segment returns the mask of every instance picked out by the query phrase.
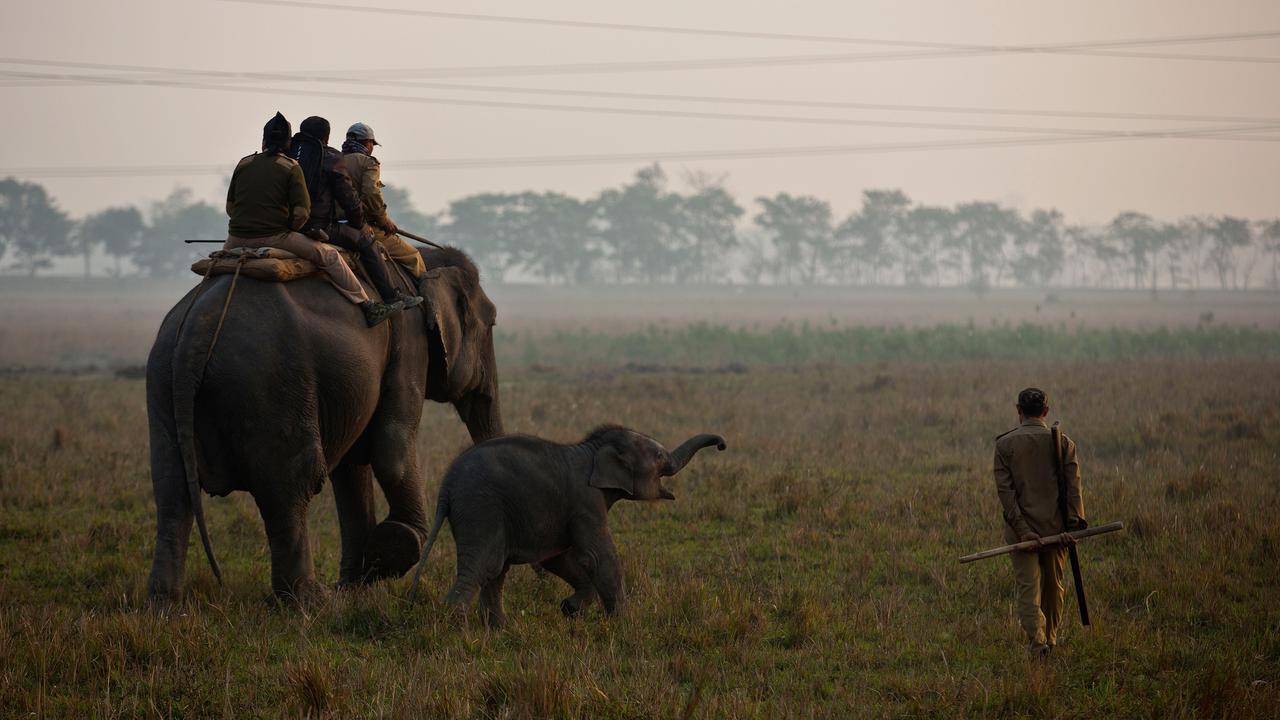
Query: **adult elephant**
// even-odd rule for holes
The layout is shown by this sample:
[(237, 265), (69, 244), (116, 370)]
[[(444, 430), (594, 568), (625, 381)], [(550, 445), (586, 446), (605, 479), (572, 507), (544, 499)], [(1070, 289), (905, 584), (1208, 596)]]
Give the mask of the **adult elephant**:
[[(399, 576), (416, 563), (426, 531), (423, 488), (414, 446), (424, 398), (453, 404), (475, 443), (502, 434), (492, 330), (497, 311), (480, 286), (476, 267), (457, 249), (423, 251), (427, 271), (421, 289), (427, 302), (368, 329), (359, 310), (318, 276), (282, 284), (239, 279), (229, 303), (232, 276), (210, 277), (178, 303), (164, 319), (147, 363), (147, 392), (153, 486), (157, 512), (157, 538), (148, 590), (154, 600), (178, 596), (193, 517), (213, 571), (220, 578), (201, 506), (201, 491), (220, 496), (239, 489), (252, 493), (267, 531), (271, 554), (273, 591), (279, 596), (301, 598), (318, 592), (306, 526), (308, 504), (327, 478), (332, 479), (342, 537), (341, 584)], [(373, 480), (376, 476), (390, 509), (380, 525), (375, 516)]]

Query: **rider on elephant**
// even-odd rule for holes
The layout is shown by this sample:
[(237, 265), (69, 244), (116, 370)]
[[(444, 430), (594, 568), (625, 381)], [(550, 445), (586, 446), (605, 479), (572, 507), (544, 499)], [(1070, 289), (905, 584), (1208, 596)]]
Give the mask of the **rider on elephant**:
[(372, 154), (374, 146), (381, 144), (375, 140), (373, 128), (364, 123), (357, 122), (349, 128), (342, 148), (344, 166), (363, 203), (364, 215), (368, 222), (375, 227), (375, 238), (385, 247), (392, 258), (410, 271), (416, 278), (420, 278), (425, 269), (421, 255), (410, 245), (397, 235), (398, 228), (388, 215), (386, 203), (381, 190), (383, 184), (380, 179), (380, 163)]
[(262, 151), (242, 158), (233, 173), (228, 190), (226, 209), (230, 219), (224, 249), (273, 247), (289, 252), (313, 263), (327, 274), (333, 285), (348, 301), (361, 306), (368, 326), (377, 325), (398, 309), (372, 300), (334, 246), (313, 240), (297, 232), (309, 221), (311, 203), (302, 171), (297, 162), (287, 155), (291, 142), (291, 126), (279, 112), (264, 126)]
[[(342, 164), (342, 154), (327, 145), (330, 134), (330, 123), (322, 117), (312, 116), (302, 121), (299, 134), (294, 135), (289, 154), (301, 167), (312, 202), (310, 219), (301, 232), (314, 239), (326, 241), (339, 247), (359, 253), (362, 264), (381, 297), (396, 309), (414, 307), (423, 301), (421, 297), (406, 294), (392, 284), (382, 255), (376, 250), (373, 229), (365, 223), (362, 204)], [(339, 207), (348, 220), (339, 224), (337, 216)]]

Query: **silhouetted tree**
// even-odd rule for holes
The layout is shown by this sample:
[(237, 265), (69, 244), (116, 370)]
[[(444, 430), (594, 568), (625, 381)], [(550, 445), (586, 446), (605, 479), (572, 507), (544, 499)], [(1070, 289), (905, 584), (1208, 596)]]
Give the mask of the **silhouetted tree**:
[(1005, 266), (1004, 248), (1022, 232), (1022, 221), (1017, 212), (989, 202), (972, 202), (957, 206), (955, 213), (958, 228), (954, 241), (967, 262), (967, 275), (966, 284), (980, 294), (992, 285), (993, 279), (997, 284)]
[(435, 216), (424, 213), (416, 209), (406, 189), (398, 186), (387, 185), (383, 187), (383, 196), (388, 208), (388, 214), (392, 220), (410, 232), (435, 240), (434, 235), (438, 230), (439, 219)]
[(0, 180), (0, 258), (8, 251), (13, 251), (15, 261), (11, 268), (34, 276), (39, 270), (51, 267), (53, 258), (71, 252), (70, 235), (72, 224), (66, 213), (59, 210), (40, 184), (20, 182), (12, 178)]
[(766, 232), (756, 226), (744, 230), (740, 235), (739, 249), (742, 259), (741, 270), (746, 281), (753, 285), (759, 285), (769, 276), (772, 269), (776, 268), (777, 261), (772, 250), (772, 245)]
[(506, 272), (512, 265), (519, 246), (517, 235), (519, 220), (513, 210), (517, 202), (515, 195), (487, 193), (465, 197), (450, 203), (447, 213), (448, 221), (435, 232), (441, 242), (456, 246), (468, 253), (488, 278), (500, 282), (504, 281)]
[[(1166, 240), (1166, 236), (1149, 215), (1135, 212), (1123, 212), (1113, 219), (1107, 229), (1115, 244), (1124, 248), (1128, 256), (1134, 289), (1141, 289), (1144, 284), (1144, 277), (1158, 268), (1157, 257)], [(1152, 279), (1152, 288), (1156, 287), (1154, 273)]]
[(762, 209), (754, 218), (755, 224), (767, 233), (777, 251), (783, 270), (781, 274), (787, 284), (794, 282), (793, 270), (799, 268), (803, 282), (812, 283), (817, 278), (819, 260), (829, 256), (832, 236), (832, 217), (830, 205), (826, 202), (810, 196), (794, 197), (784, 192), (771, 198), (761, 197), (756, 200)]
[(902, 220), (902, 231), (901, 235), (904, 282), (909, 285), (921, 285), (931, 276), (935, 287), (941, 285), (941, 273), (946, 260), (945, 256), (955, 244), (954, 238), (956, 227), (955, 217), (949, 208), (932, 206), (917, 206), (906, 213)]
[(90, 240), (103, 246), (105, 252), (114, 259), (114, 274), (117, 278), (122, 275), (121, 261), (132, 256), (137, 250), (146, 229), (141, 213), (135, 206), (110, 208), (90, 215), (81, 222), (78, 231), (82, 243), (86, 243)]
[(666, 190), (666, 175), (657, 164), (638, 171), (632, 182), (617, 189), (604, 190), (595, 202), (601, 226), (601, 238), (620, 279), (626, 277), (638, 278), (653, 282), (668, 278), (673, 274), (679, 258), (677, 234), (680, 226), (680, 198)]
[(592, 222), (596, 210), (591, 204), (560, 193), (529, 193), (512, 198), (520, 221), (514, 223), (513, 232), (518, 238), (517, 245), (511, 249), (515, 258), (526, 270), (549, 281), (560, 280), (566, 284), (592, 281), (594, 264), (602, 253), (598, 246)]
[(899, 245), (902, 228), (911, 200), (899, 190), (869, 190), (864, 192), (862, 209), (845, 220), (835, 231), (835, 238), (844, 244), (842, 249), (856, 265), (864, 269), (872, 284), (880, 283), (880, 270), (891, 268), (901, 254)]
[(1264, 251), (1271, 255), (1271, 277), (1267, 285), (1273, 289), (1280, 289), (1280, 218), (1268, 221), (1261, 221), (1257, 234), (1263, 244)]
[(1044, 210), (1036, 209), (1023, 227), (1023, 232), (1019, 233), (1015, 240), (1014, 256), (1010, 262), (1015, 281), (1024, 286), (1035, 286), (1046, 285), (1063, 270), (1064, 254), (1064, 224), (1062, 214), (1056, 210)]
[(1211, 231), (1216, 222), (1214, 218), (1205, 216), (1183, 218), (1179, 223), (1180, 229), (1181, 251), (1191, 272), (1191, 284), (1194, 289), (1200, 289), (1200, 270), (1206, 267), (1205, 262), (1206, 249), (1212, 239)]
[(209, 248), (184, 244), (183, 239), (218, 239), (226, 237), (227, 221), (225, 213), (202, 201), (193, 201), (191, 189), (178, 187), (166, 198), (153, 204), (150, 210), (150, 220), (132, 256), (132, 263), (150, 277), (177, 276), (188, 270), (191, 263)]
[(689, 278), (705, 283), (714, 275), (722, 275), (726, 264), (726, 253), (737, 245), (736, 223), (745, 212), (718, 181), (710, 180), (704, 176), (696, 176), (692, 182), (695, 192), (680, 199), (678, 210), (680, 232), (687, 240), (684, 253), (677, 266), (676, 276), (677, 282), (684, 282)]
[(1213, 242), (1206, 258), (1206, 266), (1212, 268), (1218, 276), (1220, 287), (1226, 289), (1229, 285), (1228, 276), (1232, 286), (1238, 286), (1236, 275), (1237, 266), (1235, 255), (1236, 249), (1248, 245), (1253, 242), (1248, 221), (1238, 218), (1228, 216), (1217, 219), (1209, 229), (1209, 234)]

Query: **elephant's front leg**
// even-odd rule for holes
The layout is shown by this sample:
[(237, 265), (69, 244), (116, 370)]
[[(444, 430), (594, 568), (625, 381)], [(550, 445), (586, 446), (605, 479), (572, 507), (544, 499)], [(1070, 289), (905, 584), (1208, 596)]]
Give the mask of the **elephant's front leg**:
[(540, 566), (567, 582), (574, 590), (574, 594), (563, 600), (560, 605), (561, 612), (568, 617), (576, 617), (582, 615), (596, 595), (595, 588), (590, 570), (590, 559), (574, 547), (569, 550), (542, 562)]
[(601, 600), (606, 613), (613, 614), (622, 610), (625, 603), (625, 592), (619, 556), (610, 533), (603, 521), (593, 520), (577, 525), (572, 533), (574, 543), (585, 558), (590, 574), (592, 583)]
[(358, 464), (344, 459), (331, 474), (331, 478), (341, 532), (342, 555), (340, 568), (339, 587), (357, 584), (366, 581), (368, 570), (366, 562), (366, 548), (377, 524), (372, 470), (368, 464)]
[(385, 424), (374, 431), (371, 453), (373, 471), (388, 503), (389, 511), (387, 518), (375, 528), (365, 551), (366, 565), (372, 579), (401, 577), (419, 560), (422, 545), (427, 533), (424, 491), (416, 455), (416, 426), (394, 422)]
[(324, 594), (324, 589), (316, 582), (306, 521), (309, 498), (297, 487), (288, 488), (277, 485), (254, 492), (254, 496), (264, 523), (270, 547), (272, 564), (272, 589), (277, 597), (304, 602)]

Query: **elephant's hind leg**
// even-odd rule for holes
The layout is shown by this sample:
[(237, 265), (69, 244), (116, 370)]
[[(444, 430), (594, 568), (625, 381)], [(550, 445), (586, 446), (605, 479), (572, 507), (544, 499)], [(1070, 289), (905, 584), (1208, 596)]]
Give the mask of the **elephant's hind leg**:
[(152, 567), (148, 582), (148, 594), (153, 602), (162, 605), (178, 598), (184, 572), (190, 534), (194, 517), (184, 472), (176, 450), (159, 448), (153, 434), (152, 447), (152, 473), (157, 519), (157, 531)]
[(576, 617), (582, 615), (595, 597), (596, 593), (591, 575), (586, 564), (586, 558), (582, 557), (575, 549), (571, 549), (541, 563), (544, 568), (567, 582), (575, 592), (560, 603), (561, 612), (568, 617)]
[[(485, 539), (473, 538), (463, 525), (455, 535), (455, 540), (458, 544), (457, 561), (457, 577), (453, 586), (445, 598), (446, 604), (455, 609), (465, 607), (475, 595), (478, 590), (489, 587), (494, 580), (504, 576), (507, 570), (505, 536), (499, 529), (495, 537)], [(501, 582), (497, 588), (500, 597)], [(450, 518), (451, 526), (455, 519)]]
[(501, 628), (507, 623), (502, 601), (502, 591), (508, 567), (504, 566), (502, 570), (497, 576), (486, 583), (481, 588), (479, 604), (482, 618), (488, 627), (495, 628)]
[(270, 547), (272, 566), (272, 588), (277, 597), (293, 601), (306, 601), (323, 595), (324, 591), (316, 581), (306, 521), (312, 483), (281, 477), (274, 481), (255, 485), (254, 496), (264, 523)]

